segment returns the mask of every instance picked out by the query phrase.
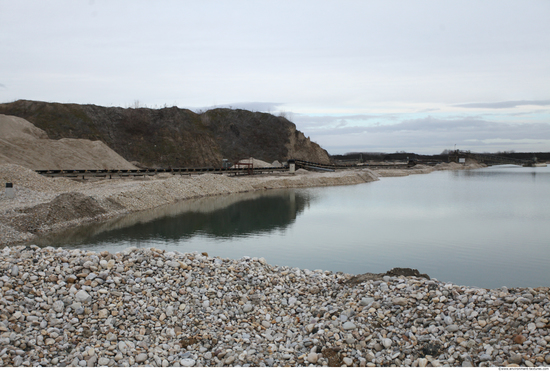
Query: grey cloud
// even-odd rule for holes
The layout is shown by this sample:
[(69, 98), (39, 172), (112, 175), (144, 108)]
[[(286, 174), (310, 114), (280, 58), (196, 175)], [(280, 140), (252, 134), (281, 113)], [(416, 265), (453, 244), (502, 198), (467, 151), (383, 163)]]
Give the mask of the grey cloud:
[(505, 124), (477, 119), (470, 119), (466, 118), (449, 120), (428, 117), (423, 119), (408, 120), (395, 124), (377, 124), (370, 126), (337, 127), (329, 129), (320, 130), (313, 132), (317, 135), (345, 135), (361, 133), (381, 133), (394, 135), (400, 133), (408, 135), (424, 135), (432, 137), (439, 136), (458, 136), (467, 139), (487, 139), (499, 137), (509, 139), (536, 139), (545, 138), (550, 139), (550, 124), (542, 123), (510, 124)]
[(265, 102), (242, 102), (238, 103), (234, 103), (230, 105), (234, 108), (244, 109), (252, 111), (269, 112), (276, 111), (279, 107), (283, 105), (283, 103)]
[(369, 128), (362, 126), (343, 126), (341, 127), (337, 127), (333, 128), (316, 130), (312, 130), (308, 131), (308, 134), (316, 135), (346, 135), (366, 133), (369, 132)]
[(4, 84), (0, 83), (0, 87), (3, 88), (7, 88)]
[(435, 132), (465, 130), (469, 129), (473, 130), (477, 130), (488, 127), (490, 123), (486, 121), (475, 119), (457, 119), (451, 120), (437, 119), (430, 117), (422, 119), (407, 120), (394, 124), (383, 124), (377, 123), (367, 126), (347, 126), (345, 127), (337, 126), (327, 129), (313, 130), (315, 134), (328, 135), (342, 135), (362, 133), (385, 133), (408, 132)]
[(348, 120), (367, 120), (380, 117), (381, 116), (373, 115), (358, 114), (356, 115), (328, 115), (318, 116), (310, 115), (296, 114), (298, 120), (302, 122), (320, 122), (324, 123), (328, 122), (332, 122), (343, 119)]
[(486, 108), (493, 109), (514, 108), (520, 106), (530, 105), (541, 106), (546, 106), (550, 105), (550, 100), (523, 100), (521, 101), (506, 101), (502, 102), (482, 103), (472, 103), (453, 105), (454, 107), (469, 108)]
[[(394, 124), (382, 124), (379, 122), (371, 123), (367, 125), (352, 125), (348, 126), (350, 117), (353, 117), (358, 120), (379, 119), (383, 116), (356, 115), (354, 116), (326, 116), (318, 117), (314, 116), (300, 117), (296, 122), (300, 125), (300, 129), (316, 135), (344, 135), (364, 133), (428, 132), (432, 133), (439, 132), (447, 132), (483, 130), (492, 130), (502, 124), (481, 120), (479, 116), (457, 116), (447, 119), (440, 119), (430, 116), (421, 119), (407, 120), (401, 121)], [(384, 116), (384, 120), (389, 117), (394, 120), (398, 117), (394, 116)]]
[[(350, 124), (350, 121), (358, 120), (359, 121), (364, 121), (378, 119), (383, 115), (367, 115), (363, 114), (353, 115), (325, 115), (321, 116), (298, 114), (293, 114), (294, 122), (300, 126), (300, 130), (312, 131), (319, 130), (315, 128), (330, 126), (334, 126), (343, 127)], [(389, 118), (391, 117), (383, 116)]]
[(474, 118), (462, 118), (447, 120), (430, 117), (421, 119), (407, 120), (391, 125), (378, 125), (367, 128), (369, 132), (397, 132), (402, 131), (415, 132), (424, 131), (429, 132), (472, 131), (487, 130), (491, 128), (502, 126), (502, 124), (495, 123)]
[(530, 134), (530, 138), (505, 132), (485, 133), (481, 135), (474, 133), (447, 132), (443, 133), (417, 132), (375, 133), (363, 133), (355, 135), (355, 139), (351, 141), (345, 136), (312, 136), (313, 140), (320, 144), (332, 154), (355, 151), (384, 152), (407, 151), (424, 154), (437, 154), (446, 149), (452, 149), (456, 143), (458, 148), (475, 152), (507, 150), (526, 151), (543, 151), (549, 147), (550, 135), (546, 134), (544, 139)]
[[(459, 148), (475, 151), (496, 150), (506, 150), (533, 151), (546, 149), (550, 138), (550, 123), (507, 124), (471, 118), (449, 119), (437, 119), (430, 116), (424, 119), (408, 120), (394, 124), (346, 127), (315, 130), (311, 132), (312, 139), (324, 147), (332, 154), (354, 151), (370, 151), (391, 152), (404, 150), (418, 153), (429, 154), (440, 153), (442, 150), (452, 148), (456, 143)], [(531, 144), (522, 144), (527, 141)]]
[(509, 113), (505, 115), (512, 116), (516, 116), (514, 117), (521, 116), (527, 116), (535, 114), (546, 114), (550, 113), (550, 110), (546, 109), (538, 109), (540, 110), (533, 111), (529, 111), (514, 113)]
[(348, 121), (344, 119), (341, 119), (336, 126), (338, 128), (346, 127), (348, 125)]

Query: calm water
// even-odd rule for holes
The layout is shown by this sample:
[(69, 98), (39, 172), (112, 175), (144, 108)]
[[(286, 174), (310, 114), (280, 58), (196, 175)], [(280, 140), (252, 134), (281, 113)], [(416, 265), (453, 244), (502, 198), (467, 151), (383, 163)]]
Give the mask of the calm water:
[(515, 166), (497, 166), (469, 171), (450, 171), (396, 178), (382, 178), (379, 182), (349, 186), (275, 191), (192, 200), (151, 211), (131, 215), (104, 223), (77, 229), (40, 241), (41, 245), (70, 246), (84, 249), (118, 251), (130, 246), (154, 247), (170, 250), (208, 252), (210, 256), (237, 258), (244, 256), (265, 257), (271, 264), (354, 273), (384, 272), (394, 267), (411, 267), (440, 280), (488, 288), (502, 287), (533, 287), (550, 285), (550, 168), (523, 168)]

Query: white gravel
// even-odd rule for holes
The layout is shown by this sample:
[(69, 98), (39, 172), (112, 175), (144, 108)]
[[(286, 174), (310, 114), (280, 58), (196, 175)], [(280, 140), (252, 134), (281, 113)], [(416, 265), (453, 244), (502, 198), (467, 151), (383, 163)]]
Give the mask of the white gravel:
[(351, 280), (352, 276), (347, 274), (269, 265), (263, 258), (224, 259), (201, 253), (168, 252), (154, 248), (131, 248), (114, 254), (75, 250), (17, 246), (0, 250), (0, 366), (70, 366), (75, 367), (112, 366), (334, 366), (453, 366), (548, 367), (550, 363), (549, 288), (498, 289), (488, 290), (445, 283), (420, 277), (370, 275), (366, 280)]

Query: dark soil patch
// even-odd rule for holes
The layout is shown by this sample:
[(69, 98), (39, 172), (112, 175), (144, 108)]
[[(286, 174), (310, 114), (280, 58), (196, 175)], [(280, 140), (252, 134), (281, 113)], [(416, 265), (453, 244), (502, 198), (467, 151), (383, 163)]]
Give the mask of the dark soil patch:
[(394, 268), (384, 273), (366, 273), (357, 275), (348, 280), (345, 284), (355, 285), (366, 281), (373, 280), (381, 280), (385, 276), (399, 276), (416, 277), (430, 279), (430, 277), (426, 274), (421, 274), (417, 269), (405, 268)]

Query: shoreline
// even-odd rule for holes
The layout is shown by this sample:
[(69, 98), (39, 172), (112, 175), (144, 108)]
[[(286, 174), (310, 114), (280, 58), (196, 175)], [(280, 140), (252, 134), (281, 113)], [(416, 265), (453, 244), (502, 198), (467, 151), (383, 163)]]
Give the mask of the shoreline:
[(13, 200), (7, 200), (2, 193), (0, 200), (0, 246), (21, 243), (51, 232), (57, 232), (76, 226), (89, 223), (109, 220), (115, 217), (171, 204), (181, 201), (211, 196), (227, 195), (262, 190), (360, 184), (378, 180), (377, 176), (369, 170), (341, 171), (334, 173), (312, 173), (300, 170), (295, 174), (261, 175), (241, 177), (208, 174), (187, 176), (160, 174), (153, 178), (98, 180), (87, 181), (82, 183), (62, 178), (47, 178), (21, 166), (9, 165), (0, 167), (0, 180), (13, 182), (17, 197)]
[(12, 200), (5, 199), (4, 193), (0, 194), (0, 246), (23, 243), (52, 232), (57, 232), (80, 225), (108, 220), (122, 215), (175, 203), (180, 201), (204, 197), (273, 189), (350, 185), (375, 181), (382, 177), (405, 176), (415, 174), (425, 174), (440, 170), (472, 169), (482, 167), (476, 163), (465, 166), (457, 164), (442, 164), (432, 167), (419, 165), (406, 170), (340, 170), (333, 173), (321, 173), (311, 172), (300, 169), (294, 174), (260, 175), (241, 177), (207, 174), (192, 176), (160, 174), (152, 178), (99, 180), (91, 180), (83, 182), (61, 178), (48, 178), (40, 175), (29, 169), (16, 165), (0, 165), (0, 183), (13, 182), (17, 197)]
[[(548, 367), (550, 363), (550, 291), (549, 287), (487, 289), (457, 285), (429, 278), (403, 269), (385, 273), (357, 275), (270, 265), (264, 258), (246, 257), (237, 260), (210, 256), (206, 253), (185, 253), (148, 248), (131, 248), (115, 253), (32, 246), (16, 246), (0, 248), (0, 366), (59, 366), (82, 367), (107, 366), (200, 366), (332, 366), (451, 366)], [(112, 204), (114, 216), (144, 209), (159, 202), (168, 205), (172, 199), (185, 193), (189, 198), (267, 189), (353, 184), (376, 180), (378, 176), (400, 176), (433, 172), (433, 168), (417, 168), (404, 174), (402, 170), (376, 173), (358, 171), (324, 174), (303, 172), (294, 176), (267, 176), (221, 179), (211, 175), (183, 179), (171, 177), (141, 181), (127, 180), (79, 184), (77, 191), (72, 180), (33, 182), (23, 192), (19, 213), (30, 212), (28, 223), (49, 216), (72, 223), (88, 219), (75, 212), (75, 206), (96, 213)], [(15, 215), (6, 204), (0, 212)], [(64, 223), (57, 223), (48, 227), (63, 229)]]
[(205, 253), (168, 252), (154, 248), (131, 248), (115, 253), (17, 246), (0, 250), (0, 268), (4, 273), (0, 280), (0, 366), (65, 366), (76, 367), (113, 366), (200, 366), (384, 366), (451, 366), (548, 367), (550, 360), (549, 288), (499, 289), (488, 290), (456, 285), (422, 277), (372, 275), (353, 281), (350, 274), (269, 265), (263, 258), (244, 257), (238, 260), (210, 257)]

